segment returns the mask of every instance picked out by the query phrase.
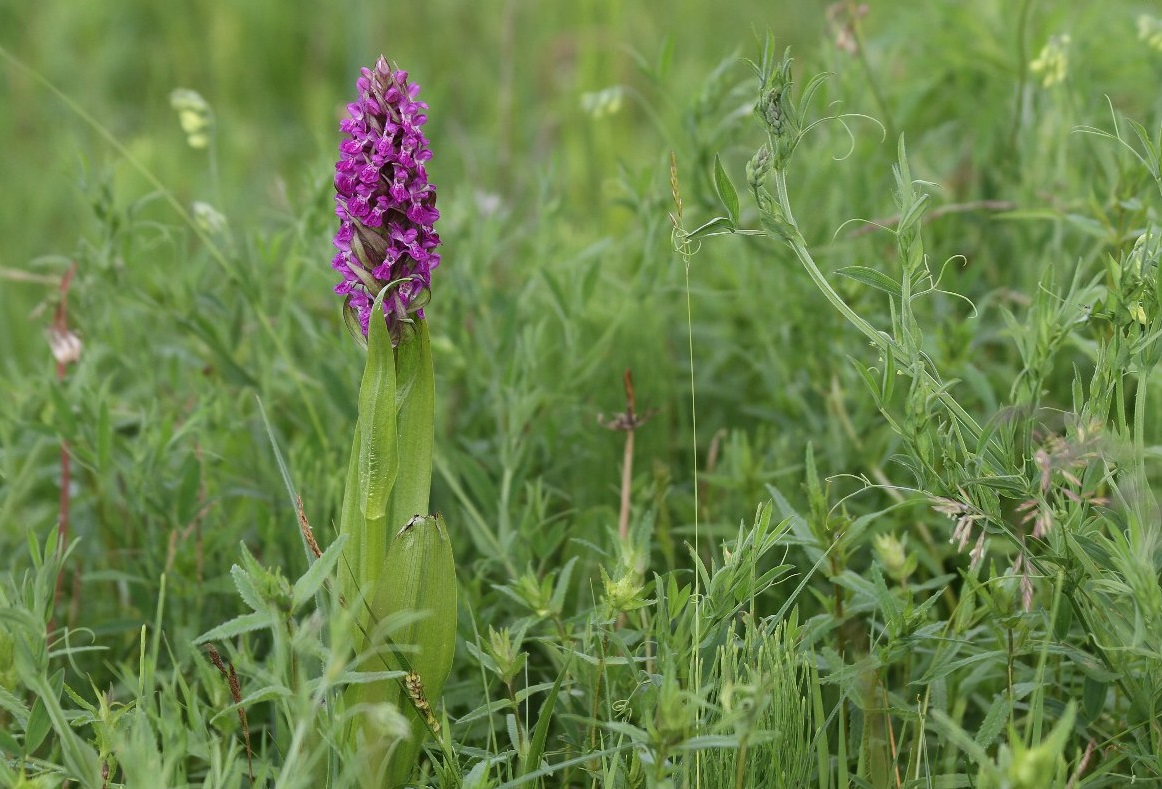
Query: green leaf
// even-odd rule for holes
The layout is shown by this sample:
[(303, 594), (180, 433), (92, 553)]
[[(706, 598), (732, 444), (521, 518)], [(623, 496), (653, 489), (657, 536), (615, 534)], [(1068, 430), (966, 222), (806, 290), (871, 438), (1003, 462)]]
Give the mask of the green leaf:
[[(390, 631), (391, 639), (370, 645), (381, 656), (376, 659), (377, 667), (415, 671), (419, 678), (424, 695), (433, 709), (437, 708), (455, 653), (457, 618), (457, 587), (454, 560), (448, 533), (441, 515), (414, 517), (402, 528), (391, 535), (390, 547), (381, 556), (376, 575), (378, 582), (372, 593), (368, 631), (385, 630), (390, 619), (404, 615), (407, 619)], [(386, 701), (400, 707), (411, 723), (413, 735), (409, 740), (395, 744), (386, 742), (364, 750), (372, 764), (387, 763), (386, 785), (403, 784), (411, 773), (429, 728), (397, 681), (353, 687), (349, 692), (348, 703), (374, 703)], [(414, 647), (415, 651), (406, 655), (383, 647), (396, 645)], [(362, 724), (363, 736), (371, 737), (374, 732), (374, 723)], [(374, 558), (364, 556), (365, 563)], [(375, 524), (368, 524), (369, 533)]]
[(729, 217), (716, 217), (696, 229), (687, 235), (687, 239), (691, 241), (697, 240), (710, 235), (716, 234), (733, 233), (735, 229), (735, 224)]
[(63, 676), (63, 672), (57, 674), (50, 680), (41, 675), (25, 676), (29, 690), (38, 697), (38, 701), (42, 701), (48, 716), (52, 721), (55, 737), (54, 746), (60, 750), (68, 776), (83, 786), (93, 786), (98, 784), (98, 753), (74, 731), (70, 722), (59, 702), (59, 686), (55, 683)]
[(359, 464), (361, 435), (358, 426), (354, 432), (349, 459), (340, 515), (340, 535), (348, 535), (344, 560), (339, 573), (339, 593), (352, 605), (358, 609), (361, 596), (360, 578), (364, 551), (362, 546), (365, 524), (359, 501)]
[(24, 756), (31, 756), (40, 746), (52, 728), (52, 723), (47, 710), (45, 701), (38, 695), (34, 701), (25, 731), (25, 739)]
[(353, 671), (345, 672), (332, 679), (326, 676), (316, 678), (307, 683), (308, 690), (313, 692), (324, 682), (330, 687), (339, 687), (349, 685), (368, 684), (401, 679), (406, 675), (406, 671), (398, 670), (389, 671)]
[(264, 611), (267, 607), (256, 587), (249, 573), (239, 565), (235, 564), (231, 568), (230, 573), (240, 597), (253, 611), (258, 612)]
[(209, 721), (213, 724), (225, 716), (236, 715), (238, 709), (246, 709), (256, 704), (274, 699), (285, 698), (293, 696), (294, 692), (282, 685), (268, 685), (246, 696), (239, 701), (228, 706), (219, 711)]
[(989, 749), (999, 736), (1008, 720), (1012, 710), (1012, 704), (1007, 693), (998, 693), (995, 698), (978, 730), (974, 742), (984, 749)]
[[(0, 729), (0, 751), (10, 753), (20, 753), (22, 749), (14, 734), (6, 730)], [(0, 759), (0, 785), (15, 786), (17, 783), (14, 774), (3, 772), (7, 769), (4, 761)]]
[(360, 509), (367, 521), (386, 516), (388, 500), (394, 485), (399, 463), (397, 444), (397, 388), (395, 354), (386, 322), (382, 319), (384, 291), (374, 301), (368, 334), (368, 356), (360, 389), (358, 427), (361, 437), (359, 452), (359, 477)]
[(515, 715), (511, 714), (505, 715), (505, 721), (506, 731), (514, 751), (519, 755), (523, 750), (521, 739), (521, 734), (518, 728)]
[(990, 763), (986, 750), (973, 740), (965, 730), (942, 709), (936, 707), (931, 709), (929, 719), (932, 728), (936, 733), (941, 735), (946, 747), (951, 746), (964, 752), (965, 756), (974, 763), (978, 765)]
[(195, 639), (194, 644), (197, 645), (213, 641), (225, 640), (239, 635), (273, 626), (275, 622), (274, 617), (268, 612), (254, 612), (236, 617), (214, 628)]
[(296, 582), (292, 590), (292, 612), (296, 611), (304, 604), (313, 597), (331, 575), (334, 568), (342, 554), (342, 550), (348, 538), (347, 534), (340, 534), (327, 549)]
[(848, 266), (837, 270), (836, 273), (887, 293), (899, 299), (902, 295), (901, 284), (879, 271), (865, 266)]
[(406, 473), (397, 474), (389, 506), (387, 525), (392, 534), (404, 527), (415, 515), (428, 515), (428, 508), (433, 462), (435, 407), (435, 383), (433, 362), (426, 320), (418, 320), (411, 331), (402, 338), (396, 352), (397, 388), (397, 455)]
[(392, 638), (398, 644), (416, 646), (419, 652), (411, 658), (411, 668), (421, 676), (430, 701), (438, 699), (450, 669), (454, 653), (457, 616), (455, 564), (446, 526), (441, 515), (417, 517), (393, 535), (391, 545), (383, 561), (381, 579), (372, 608), (378, 623), (397, 613), (412, 612), (427, 614), (421, 618), (416, 618), (393, 633)]
[(8, 713), (22, 728), (26, 728), (28, 724), (28, 719), (30, 712), (27, 706), (18, 698), (2, 686), (0, 686), (0, 709)]
[(721, 162), (719, 155), (715, 153), (713, 178), (716, 191), (733, 225), (738, 226), (740, 213), (739, 200), (737, 191)]
[(556, 580), (554, 590), (550, 599), (550, 605), (553, 611), (562, 611), (569, 588), (569, 584), (572, 572), (579, 557), (575, 556), (569, 560), (561, 571), (559, 576)]
[(1084, 722), (1091, 722), (1097, 719), (1104, 709), (1108, 693), (1108, 683), (1094, 679), (1089, 676), (1085, 676), (1083, 681), (1082, 696), (1082, 713)]
[(492, 786), (487, 772), (492, 764), (491, 760), (483, 760), (476, 763), (471, 770), (464, 778), (462, 784), (462, 789), (481, 789)]
[(537, 723), (530, 739), (528, 748), (522, 759), (518, 776), (523, 776), (534, 770), (540, 769), (549, 730), (559, 692), (568, 673), (569, 664), (566, 664), (560, 672), (552, 688), (546, 697), (540, 708)]
[(98, 408), (98, 417), (96, 435), (96, 460), (98, 469), (109, 469), (111, 464), (111, 452), (113, 433), (107, 400), (102, 399)]

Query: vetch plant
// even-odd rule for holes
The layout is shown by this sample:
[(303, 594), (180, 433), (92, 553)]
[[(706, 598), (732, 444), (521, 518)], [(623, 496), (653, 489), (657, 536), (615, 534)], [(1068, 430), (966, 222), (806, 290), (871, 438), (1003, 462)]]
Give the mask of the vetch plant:
[[(352, 717), (347, 736), (352, 750), (367, 759), (362, 781), (366, 786), (395, 786), (406, 782), (415, 768), (423, 737), (442, 728), (436, 716), (441, 692), (453, 661), (456, 627), (456, 576), (448, 533), (441, 515), (428, 515), (434, 436), (434, 376), (431, 348), (422, 308), (430, 288), (430, 272), (438, 263), (434, 187), (428, 183), (424, 164), (432, 157), (422, 130), (426, 105), (415, 100), (419, 87), (381, 57), (373, 69), (363, 69), (357, 84), (359, 100), (349, 104), (335, 177), (337, 214), (340, 220), (333, 265), (344, 276), (336, 291), (346, 296), (345, 315), (366, 339), (368, 356), (359, 396), (359, 413), (349, 464), (339, 531), (348, 537), (340, 573), (339, 591), (356, 620), (361, 672), (406, 672), (353, 686), (344, 697)], [(411, 737), (399, 742), (383, 735), (376, 722), (385, 704), (402, 710), (411, 724)]]
[[(788, 185), (788, 163), (809, 129), (805, 111), (822, 78), (816, 77), (794, 92), (789, 58), (775, 59), (769, 45), (760, 64), (752, 64), (760, 82), (755, 113), (767, 137), (745, 169), (764, 235), (783, 243), (819, 292), (880, 354), (875, 367), (854, 362), (878, 409), (902, 443), (897, 460), (934, 509), (956, 521), (951, 541), (969, 557), (968, 576), (975, 577), (989, 557), (1006, 550), (1012, 557), (1007, 578), (990, 569), (987, 589), (998, 621), (1003, 622), (1008, 694), (994, 701), (983, 729), (989, 742), (998, 739), (1004, 717), (1017, 721), (1015, 667), (1025, 646), (1014, 640), (1014, 624), (1046, 614), (1055, 638), (1064, 638), (1075, 626), (1088, 635), (1081, 653), (1095, 676), (1086, 679), (1090, 722), (1112, 685), (1117, 705), (1131, 721), (1156, 720), (1156, 652), (1147, 622), (1157, 621), (1162, 607), (1156, 571), (1158, 504), (1150, 488), (1147, 464), (1148, 383), (1160, 357), (1158, 236), (1152, 217), (1133, 231), (1134, 247), (1108, 256), (1104, 286), (1084, 285), (1081, 269), (1051, 312), (1035, 301), (1030, 315), (1055, 315), (1053, 322), (1078, 335), (1083, 325), (1093, 334), (1092, 378), (1075, 371), (1072, 411), (1065, 413), (1064, 434), (1046, 439), (1038, 420), (999, 416), (982, 423), (962, 405), (931, 351), (915, 309), (920, 298), (941, 293), (924, 247), (920, 222), (931, 199), (911, 173), (901, 137), (895, 174), (898, 217), (883, 227), (895, 242), (898, 269), (891, 275), (869, 266), (842, 266), (836, 273), (888, 296), (890, 323), (882, 331), (833, 286), (819, 266), (794, 215)], [(831, 663), (833, 680), (868, 713), (867, 688), (898, 670), (906, 677), (914, 670), (912, 645), (930, 637), (939, 625), (928, 622), (936, 595), (913, 607), (905, 582), (912, 571), (902, 545), (882, 536), (874, 544), (878, 563), (903, 588), (905, 605), (895, 603), (877, 566), (870, 586), (850, 575), (841, 582), (877, 607), (884, 618), (874, 672), (855, 680), (862, 668), (844, 656), (843, 640)], [(1068, 707), (1049, 736), (1043, 736), (1047, 696), (1039, 690), (1031, 696), (1022, 734), (1012, 736), (1012, 785), (1026, 785), (1029, 763), (1048, 771), (1062, 753), (1076, 709)], [(1058, 328), (1044, 325), (1021, 346), (1024, 369), (1013, 386), (1015, 405), (1036, 415)], [(754, 234), (740, 228), (740, 200), (720, 160), (715, 159), (714, 185), (726, 214), (679, 238), (681, 243), (725, 232)], [(1161, 144), (1139, 124), (1128, 123), (1139, 145), (1123, 137), (1115, 116), (1114, 134), (1087, 127), (1081, 130), (1122, 144), (1162, 187)], [(1030, 65), (1048, 88), (1065, 78), (1065, 40), (1052, 40), (1059, 51)], [(986, 778), (1009, 757), (992, 764), (981, 747), (974, 757)], [(1109, 597), (1113, 588), (1136, 605), (1125, 617)], [(895, 736), (864, 725), (864, 744)], [(961, 647), (938, 648), (935, 664), (949, 662)], [(1034, 671), (1040, 689), (1048, 654), (1041, 652)], [(1127, 448), (1128, 463), (1114, 463), (1117, 441)], [(972, 598), (961, 597), (956, 608), (971, 612)], [(882, 777), (889, 774), (887, 764), (867, 768)], [(1050, 293), (1051, 270), (1040, 286)], [(937, 715), (935, 724), (956, 731)], [(1133, 644), (1133, 650), (1104, 645)], [(840, 735), (846, 734), (841, 706)]]

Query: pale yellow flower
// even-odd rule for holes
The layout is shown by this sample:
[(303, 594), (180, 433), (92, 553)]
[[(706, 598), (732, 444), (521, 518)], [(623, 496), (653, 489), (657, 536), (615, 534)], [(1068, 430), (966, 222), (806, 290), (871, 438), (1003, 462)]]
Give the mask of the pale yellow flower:
[(1050, 38), (1036, 58), (1029, 65), (1031, 71), (1040, 78), (1043, 87), (1049, 88), (1064, 81), (1068, 70), (1068, 48), (1072, 38), (1067, 34), (1061, 34)]
[(1159, 52), (1162, 52), (1162, 19), (1145, 14), (1141, 14), (1137, 19), (1138, 37), (1147, 43), (1149, 47)]
[(208, 148), (213, 122), (213, 111), (202, 96), (195, 91), (187, 89), (175, 89), (170, 96), (171, 105), (178, 113), (179, 122), (183, 131), (187, 136), (187, 142), (192, 148), (203, 149)]

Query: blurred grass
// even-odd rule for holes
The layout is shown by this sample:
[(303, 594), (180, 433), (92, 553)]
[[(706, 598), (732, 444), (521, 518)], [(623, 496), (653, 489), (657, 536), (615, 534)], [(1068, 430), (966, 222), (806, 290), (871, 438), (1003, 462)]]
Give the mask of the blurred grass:
[[(322, 543), (331, 538), (362, 355), (344, 335), (330, 288), (331, 176), (339, 119), (358, 70), (383, 50), (424, 86), (445, 250), (430, 312), (441, 401), (434, 505), (449, 515), (466, 593), (460, 636), (469, 643), (467, 618), (516, 627), (529, 612), (513, 598), (580, 556), (557, 626), (586, 630), (582, 651), (596, 652), (586, 612), (602, 569), (630, 563), (612, 537), (622, 436), (598, 428), (594, 415), (622, 410), (621, 372), (633, 368), (640, 408), (660, 411), (637, 435), (635, 529), (656, 527), (645, 565), (660, 572), (683, 564), (694, 521), (694, 464), (701, 468), (701, 547), (709, 557), (776, 487), (822, 531), (866, 517), (827, 579), (835, 588), (876, 566), (869, 536), (914, 533), (924, 580), (969, 596), (964, 558), (946, 544), (949, 523), (922, 506), (887, 514), (891, 496), (881, 490), (826, 508), (863, 484), (844, 473), (909, 485), (899, 446), (848, 359), (874, 360), (865, 343), (825, 306), (787, 254), (765, 238), (707, 241), (690, 268), (700, 442), (691, 442), (683, 268), (670, 243), (669, 151), (676, 151), (688, 228), (719, 211), (708, 172), (717, 151), (737, 182), (762, 133), (750, 121), (755, 81), (737, 56), (753, 56), (766, 29), (793, 48), (803, 74), (832, 70), (817, 108), (870, 115), (907, 139), (914, 174), (935, 184), (934, 208), (983, 199), (1014, 202), (1018, 216), (975, 211), (932, 219), (924, 234), (943, 286), (974, 299), (980, 318), (961, 300), (936, 294), (917, 304), (931, 356), (975, 415), (997, 415), (1023, 365), (1014, 343), (1040, 329), (1030, 310), (1049, 271), (1060, 290), (1078, 264), (1092, 272), (1142, 225), (1142, 169), (1107, 143), (1071, 133), (1079, 123), (1109, 127), (1108, 102), (1131, 117), (1158, 118), (1160, 60), (1134, 33), (1135, 4), (876, 3), (861, 25), (866, 62), (834, 47), (823, 3), (452, 3), (81, 3), (0, 1), (0, 43), (96, 117), (185, 204), (210, 201), (231, 223), (218, 261), (136, 172), (63, 105), (15, 68), (0, 64), (0, 271), (47, 276), (47, 284), (0, 280), (0, 548), (22, 569), (25, 532), (46, 538), (56, 520), (59, 437), (75, 452), (73, 534), (82, 538), (71, 563), (61, 620), (90, 629), (109, 652), (82, 665), (104, 680), (135, 661), (139, 627), (151, 620), (166, 573), (165, 629), (175, 664), (206, 666), (189, 645), (194, 636), (234, 615), (239, 604), (228, 572), (240, 542), (293, 578), (303, 566), (294, 523), (254, 400), (260, 396)], [(893, 241), (846, 220), (890, 218), (895, 141), (868, 119), (849, 118), (852, 139), (835, 123), (815, 130), (791, 167), (799, 221), (826, 271), (857, 263), (898, 275)], [(83, 263), (70, 304), (86, 353), (58, 387), (43, 335), (57, 277), (74, 257)], [(177, 86), (198, 90), (216, 110), (219, 181), (205, 152), (189, 149), (167, 97)], [(1046, 422), (1071, 407), (1073, 370), (1092, 371), (1091, 346), (1067, 342), (1041, 382)], [(1072, 34), (1067, 89), (1042, 88), (1027, 67), (1050, 34)], [(955, 714), (975, 726), (1003, 674), (995, 661), (966, 680)], [(474, 709), (485, 690), (464, 654), (446, 698), (456, 716)], [(877, 326), (890, 321), (882, 294), (835, 276), (835, 286)], [(554, 633), (540, 632), (530, 683), (554, 681)], [(803, 464), (808, 445), (831, 492), (817, 513)], [(820, 580), (802, 615), (826, 619), (829, 585)], [(598, 118), (591, 94), (621, 86), (604, 97), (621, 107)], [(877, 621), (879, 603), (862, 598), (859, 624)], [(461, 744), (481, 734), (488, 715), (465, 724)], [(773, 611), (787, 596), (775, 589), (762, 601)], [(256, 643), (253, 662), (262, 674), (265, 642)]]
[[(225, 200), (217, 208), (236, 221), (252, 226), (285, 221), (293, 200), (317, 188), (328, 172), (338, 137), (336, 126), (359, 68), (382, 52), (412, 71), (432, 107), (429, 135), (442, 142), (431, 168), (437, 184), (468, 184), (516, 202), (534, 199), (537, 180), (546, 176), (563, 185), (573, 216), (610, 222), (605, 189), (618, 164), (655, 156), (658, 142), (644, 112), (633, 103), (609, 121), (594, 124), (581, 110), (581, 94), (620, 84), (642, 87), (629, 50), (654, 60), (668, 35), (675, 49), (673, 84), (698, 84), (700, 68), (736, 48), (740, 40), (776, 22), (789, 41), (817, 35), (822, 18), (799, 3), (792, 15), (764, 3), (740, 3), (721, 8), (687, 0), (668, 5), (664, 14), (650, 6), (601, 0), (546, 5), (515, 1), (464, 4), (445, 0), (424, 3), (204, 1), (183, 4), (4, 0), (0, 5), (0, 45), (49, 79), (102, 123), (187, 204), (194, 199)], [(79, 183), (88, 171), (112, 168), (115, 199), (122, 204), (148, 187), (56, 99), (9, 65), (0, 78), (0, 184), (1, 268), (26, 270), (41, 255), (73, 255), (76, 241), (92, 223)], [(177, 86), (198, 90), (218, 113), (221, 184), (210, 184), (204, 154), (186, 147), (167, 97)], [(29, 365), (45, 359), (26, 315), (43, 296), (43, 287), (4, 281), (0, 348), (8, 364)]]
[[(675, 3), (665, 9), (606, 1), (544, 6), (526, 3), (280, 4), (247, 0), (238, 3), (0, 4), (0, 42), (98, 119), (187, 206), (195, 199), (216, 203), (234, 228), (228, 259), (242, 279), (229, 281), (138, 175), (57, 99), (10, 65), (1, 71), (0, 270), (57, 276), (74, 256), (87, 257), (73, 315), (93, 361), (73, 392), (110, 392), (109, 419), (123, 437), (143, 429), (159, 408), (178, 423), (186, 412), (215, 420), (197, 435), (222, 438), (207, 461), (233, 469), (220, 482), (242, 509), (227, 521), (269, 528), (261, 469), (270, 469), (261, 435), (232, 432), (238, 423), (254, 428), (253, 395), (264, 397), (290, 436), (308, 486), (325, 498), (350, 419), (357, 353), (342, 336), (329, 286), (330, 177), (339, 117), (358, 68), (384, 50), (424, 85), (446, 247), (433, 332), (444, 348), (443, 434), (483, 468), (519, 469), (569, 503), (601, 500), (620, 452), (615, 439), (591, 428), (593, 413), (620, 408), (620, 372), (635, 369), (641, 403), (663, 411), (638, 439), (642, 457), (658, 458), (657, 484), (689, 465), (679, 264), (669, 252), (667, 152), (677, 150), (688, 213), (696, 218), (714, 211), (708, 157), (718, 150), (735, 173), (753, 148), (753, 136), (736, 131), (752, 100), (746, 70), (731, 53), (753, 54), (755, 33), (771, 27), (806, 60), (835, 72), (823, 96), (907, 134), (916, 172), (940, 185), (939, 202), (1002, 198), (1065, 215), (1099, 208), (1116, 231), (1120, 194), (1132, 192), (1134, 171), (1094, 140), (1069, 135), (1078, 122), (1102, 123), (1106, 95), (1123, 112), (1146, 117), (1156, 109), (1155, 62), (1103, 40), (1134, 40), (1132, 11), (985, 2), (968, 7), (876, 5), (863, 24), (867, 63), (832, 47), (823, 4)], [(721, 510), (727, 521), (750, 509), (771, 473), (796, 474), (806, 441), (817, 441), (830, 469), (851, 469), (855, 457), (890, 457), (893, 439), (867, 401), (847, 397), (846, 330), (754, 241), (706, 248), (693, 275), (703, 452), (716, 434), (743, 468), (720, 484), (734, 491)], [(797, 185), (810, 198), (800, 221), (827, 266), (882, 263), (891, 253), (875, 235), (852, 239), (841, 221), (888, 216), (893, 145), (873, 123), (853, 119), (854, 147), (838, 126), (823, 127), (793, 167)], [(931, 224), (932, 248), (966, 257), (946, 270), (947, 285), (993, 307), (1020, 306), (1046, 266), (1094, 258), (1109, 241), (1103, 229), (1060, 221), (1002, 222), (970, 213)], [(0, 280), (0, 362), (14, 414), (52, 434), (51, 361), (41, 335), (52, 286)], [(923, 307), (937, 317), (934, 346), (985, 409), (1009, 387), (1015, 355), (997, 314), (966, 329), (964, 303), (936, 297)], [(176, 86), (197, 89), (216, 109), (220, 183), (213, 182), (206, 153), (188, 148), (167, 97)], [(1037, 90), (1026, 66), (1049, 32), (1074, 31), (1070, 91)], [(583, 108), (585, 94), (620, 85), (625, 87), (621, 111), (599, 118)], [(156, 484), (135, 474), (146, 502), (124, 493), (126, 513), (166, 509)], [(187, 459), (158, 458), (175, 489), (197, 490)], [(521, 490), (496, 491), (480, 480), (475, 495), (506, 515)], [(50, 518), (52, 497), (13, 495), (36, 523)], [(52, 487), (52, 453), (45, 451), (38, 483)], [(78, 430), (99, 422), (100, 413), (81, 413)], [(671, 42), (670, 68), (652, 72)], [(307, 504), (331, 512), (327, 499)]]

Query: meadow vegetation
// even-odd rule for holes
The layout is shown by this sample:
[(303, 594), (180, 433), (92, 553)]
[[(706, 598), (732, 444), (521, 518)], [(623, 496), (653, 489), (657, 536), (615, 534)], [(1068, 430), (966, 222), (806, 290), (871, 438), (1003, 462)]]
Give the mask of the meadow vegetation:
[[(0, 786), (359, 786), (364, 755), (343, 737), (343, 687), (360, 683), (349, 615), (331, 579), (365, 352), (344, 330), (331, 266), (338, 122), (359, 70), (384, 52), (423, 85), (443, 243), (427, 312), (436, 377), (436, 438), (430, 507), (443, 515), (457, 557), (456, 655), (412, 784), (445, 787), (1090, 787), (1162, 784), (1162, 515), (1157, 502), (1162, 414), (1162, 202), (1162, 20), (1132, 3), (667, 3), (418, 3), (405, 10), (362, 3), (46, 3), (0, 3), (0, 618)], [(374, 721), (387, 748), (413, 734), (401, 711), (379, 705)], [(406, 611), (380, 627), (413, 633)]]

